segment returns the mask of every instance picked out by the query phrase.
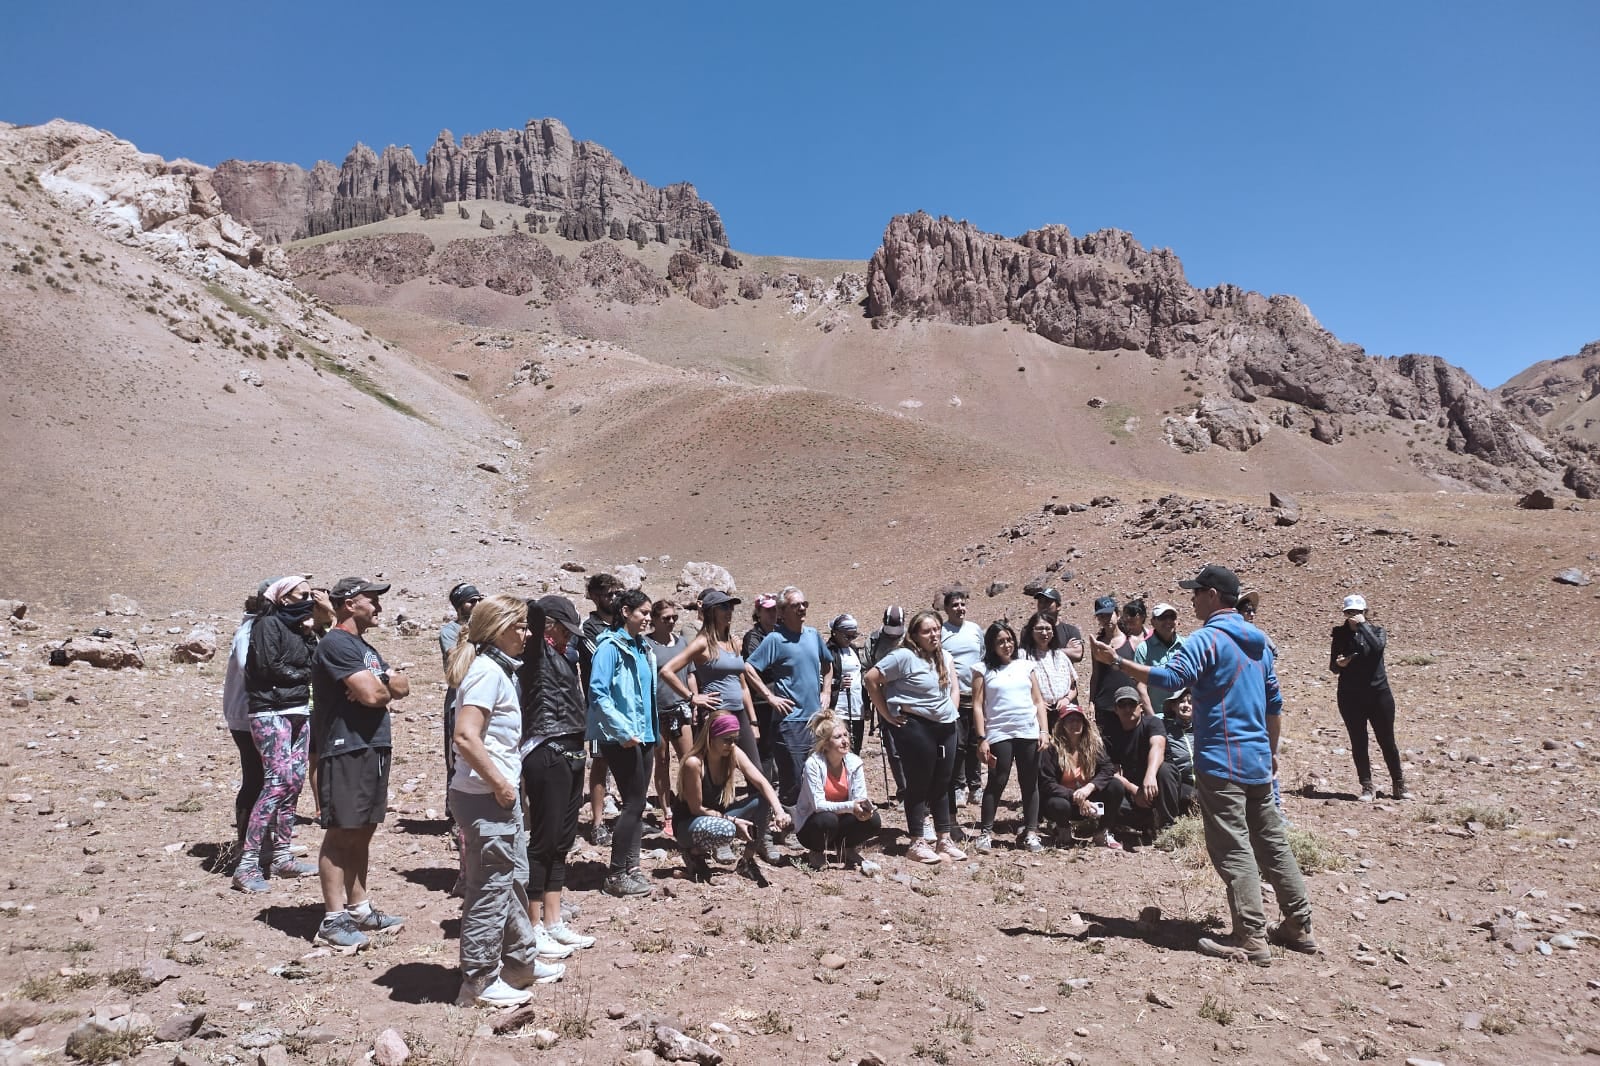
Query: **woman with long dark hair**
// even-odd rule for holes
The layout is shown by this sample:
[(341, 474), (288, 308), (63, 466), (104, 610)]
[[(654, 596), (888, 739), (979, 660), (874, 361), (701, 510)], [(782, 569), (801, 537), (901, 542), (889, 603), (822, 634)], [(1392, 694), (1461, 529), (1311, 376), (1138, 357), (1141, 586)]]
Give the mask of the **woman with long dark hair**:
[[(887, 727), (894, 729), (906, 776), (905, 800), (908, 831), (913, 840), (907, 855), (916, 861), (932, 865), (948, 858), (957, 861), (967, 858), (951, 838), (955, 827), (951, 786), (956, 760), (957, 687), (956, 666), (941, 644), (942, 619), (936, 611), (924, 610), (913, 616), (901, 645), (868, 670), (863, 679), (872, 705)], [(936, 845), (922, 839), (922, 829), (931, 812), (937, 835)]]
[(1387, 639), (1383, 627), (1373, 624), (1368, 618), (1366, 601), (1360, 594), (1351, 594), (1343, 600), (1343, 621), (1332, 629), (1329, 666), (1338, 676), (1337, 703), (1347, 731), (1360, 787), (1360, 801), (1369, 802), (1375, 799), (1369, 753), (1368, 726), (1377, 742), (1392, 780), (1392, 798), (1409, 799), (1394, 730), (1396, 707), (1383, 662)]
[(650, 620), (651, 601), (644, 591), (633, 589), (622, 592), (615, 602), (619, 624), (601, 634), (596, 643), (588, 693), (587, 739), (598, 743), (600, 753), (615, 780), (622, 801), (613, 833), (609, 868), (601, 889), (613, 896), (649, 896), (653, 891), (639, 868), (642, 821), (653, 765), (653, 750), (657, 738), (655, 707), (655, 677), (644, 631)]
[(1035, 612), (1025, 623), (1019, 636), (1018, 655), (1035, 663), (1034, 671), (1046, 709), (1048, 730), (1066, 708), (1079, 702), (1079, 680), (1075, 666), (1064, 643), (1060, 639), (1058, 626), (1043, 612)]
[(1016, 632), (1004, 620), (991, 623), (985, 632), (983, 659), (973, 667), (973, 719), (975, 735), (979, 740), (979, 757), (990, 769), (982, 800), (979, 833), (975, 847), (982, 852), (992, 850), (996, 808), (1007, 786), (1015, 761), (1023, 803), (1023, 825), (1018, 834), (1018, 846), (1033, 852), (1044, 850), (1038, 834), (1038, 752), (1040, 739), (1046, 731), (1046, 709), (1033, 661), (1017, 657)]
[(481, 600), (472, 610), (464, 632), (446, 660), (446, 683), (456, 691), (455, 766), (449, 793), (450, 808), (463, 837), (462, 876), (463, 899), (459, 949), (462, 980), (457, 1005), (516, 1006), (531, 998), (527, 985), (559, 980), (565, 967), (538, 961), (538, 939), (530, 916), (525, 867), (527, 849), (520, 793), (523, 719), (516, 679), (529, 635), (526, 602), (515, 596), (498, 594)]

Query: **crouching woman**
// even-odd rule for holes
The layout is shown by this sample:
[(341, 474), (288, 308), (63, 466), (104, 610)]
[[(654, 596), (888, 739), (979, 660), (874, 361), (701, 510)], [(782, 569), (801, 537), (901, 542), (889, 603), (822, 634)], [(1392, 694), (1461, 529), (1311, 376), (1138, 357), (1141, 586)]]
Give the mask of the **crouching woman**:
[(529, 914), (527, 891), (527, 844), (520, 801), (522, 716), (515, 678), (529, 633), (524, 600), (504, 594), (487, 597), (474, 607), (463, 636), (447, 658), (446, 681), (456, 692), (456, 715), (453, 742), (456, 759), (449, 792), (450, 811), (463, 834), (462, 875), (464, 893), (460, 941), (461, 988), (457, 1005), (516, 1006), (531, 998), (528, 985), (558, 980), (565, 967), (538, 961), (536, 933)]
[(837, 718), (827, 711), (813, 720), (814, 751), (805, 764), (805, 773), (795, 810), (798, 840), (810, 850), (812, 867), (822, 867), (829, 852), (839, 851), (843, 864), (851, 868), (859, 863), (858, 846), (878, 836), (882, 821), (867, 793), (863, 760), (852, 751), (854, 723)]
[[(738, 745), (741, 724), (737, 716), (725, 711), (709, 715), (701, 726), (692, 749), (680, 766), (675, 823), (687, 827), (684, 857), (690, 879), (709, 880), (708, 859), (714, 855), (720, 859), (731, 858), (731, 844), (736, 838), (746, 842), (745, 855), (738, 861), (737, 872), (764, 888), (768, 884), (755, 861), (757, 844), (770, 818), (772, 826), (782, 832), (790, 822), (771, 784)], [(752, 793), (742, 801), (735, 802), (736, 770), (743, 776)]]

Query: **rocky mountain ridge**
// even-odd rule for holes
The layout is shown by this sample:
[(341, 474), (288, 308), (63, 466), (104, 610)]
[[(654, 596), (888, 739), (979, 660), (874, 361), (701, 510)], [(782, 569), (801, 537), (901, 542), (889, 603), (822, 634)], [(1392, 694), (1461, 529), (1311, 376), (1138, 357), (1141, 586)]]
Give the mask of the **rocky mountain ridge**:
[[(1064, 226), (1047, 226), (1012, 239), (984, 232), (969, 223), (917, 213), (893, 218), (869, 264), (865, 308), (875, 326), (886, 327), (901, 319), (931, 319), (969, 325), (1011, 321), (1060, 344), (1090, 351), (1135, 350), (1184, 364), (1203, 394), (1188, 417), (1167, 419), (1169, 440), (1184, 451), (1216, 444), (1242, 451), (1256, 444), (1270, 425), (1303, 430), (1324, 444), (1340, 440), (1347, 421), (1389, 419), (1432, 426), (1446, 451), (1470, 461), (1444, 472), (1489, 489), (1534, 487), (1558, 480), (1582, 496), (1592, 495), (1594, 458), (1566, 442), (1543, 439), (1545, 428), (1522, 408), (1509, 408), (1460, 369), (1435, 356), (1374, 357), (1327, 332), (1299, 299), (1284, 295), (1267, 296), (1225, 284), (1201, 290), (1188, 284), (1180, 259), (1169, 249), (1146, 249), (1126, 232), (1110, 229), (1075, 237)], [(1263, 399), (1285, 403), (1270, 414), (1257, 413)]]
[(409, 147), (388, 146), (381, 154), (358, 142), (338, 169), (324, 160), (308, 171), (292, 163), (224, 160), (212, 178), (225, 209), (275, 244), (391, 218), (415, 210), (438, 212), (445, 203), (478, 200), (501, 201), (556, 215), (558, 233), (571, 239), (594, 241), (607, 236), (645, 242), (686, 241), (698, 251), (729, 244), (719, 213), (687, 182), (655, 188), (632, 174), (609, 150), (591, 141), (577, 141), (559, 119), (531, 119), (522, 130), (493, 130), (463, 137), (458, 145), (450, 131), (442, 131), (420, 164)]

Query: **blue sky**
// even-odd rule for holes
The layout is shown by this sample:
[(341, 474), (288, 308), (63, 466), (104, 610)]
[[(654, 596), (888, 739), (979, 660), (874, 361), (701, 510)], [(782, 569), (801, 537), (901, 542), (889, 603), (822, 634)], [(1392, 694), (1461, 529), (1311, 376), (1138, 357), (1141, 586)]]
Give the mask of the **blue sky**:
[(354, 142), (412, 144), (420, 157), (442, 127), (458, 135), (554, 115), (656, 185), (688, 179), (721, 210), (736, 248), (755, 253), (867, 258), (891, 215), (923, 208), (1010, 235), (1055, 221), (1080, 232), (1115, 226), (1180, 254), (1193, 284), (1224, 282), (1302, 297), (1327, 328), (1377, 354), (1442, 354), (1491, 387), (1535, 360), (1568, 354), (1600, 336), (1600, 5), (1589, 0), (1517, 4), (1455, 0), (1334, 3), (914, 3), (498, 5), (299, 3), (240, 5), (152, 0), (137, 4), (54, 1), (17, 6), (0, 47), (0, 120), (31, 123), (59, 116), (109, 129), (150, 151), (213, 164), (227, 157), (340, 162)]

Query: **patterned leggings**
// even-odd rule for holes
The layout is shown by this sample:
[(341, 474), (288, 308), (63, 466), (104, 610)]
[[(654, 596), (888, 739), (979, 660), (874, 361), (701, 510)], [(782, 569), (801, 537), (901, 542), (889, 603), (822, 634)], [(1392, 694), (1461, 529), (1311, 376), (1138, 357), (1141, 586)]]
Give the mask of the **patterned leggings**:
[(251, 812), (245, 834), (239, 869), (257, 869), (260, 865), (260, 854), (270, 831), (272, 858), (278, 863), (291, 861), (289, 849), (297, 802), (308, 770), (309, 727), (307, 715), (259, 714), (250, 717), (251, 734), (263, 766), (264, 784)]

